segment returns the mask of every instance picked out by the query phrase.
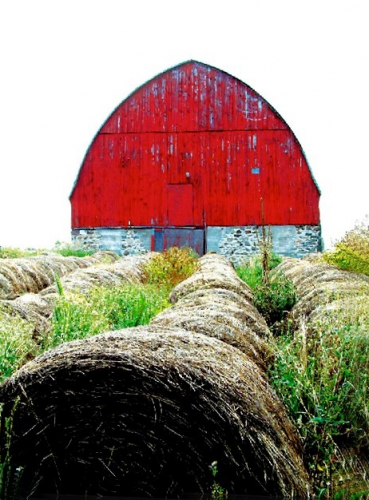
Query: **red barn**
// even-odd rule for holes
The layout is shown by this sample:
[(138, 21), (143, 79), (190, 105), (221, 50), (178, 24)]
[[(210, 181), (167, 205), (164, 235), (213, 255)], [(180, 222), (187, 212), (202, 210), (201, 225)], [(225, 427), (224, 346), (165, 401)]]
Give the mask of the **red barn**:
[(319, 208), (319, 189), (313, 177), (302, 149), (291, 129), (271, 105), (245, 83), (221, 70), (195, 61), (188, 61), (157, 76), (136, 90), (116, 108), (97, 133), (85, 156), (70, 198), (72, 209), (72, 237), (85, 245), (114, 250), (122, 254), (142, 252), (152, 249), (160, 250), (173, 245), (192, 246), (201, 254), (208, 249), (228, 255), (234, 261), (257, 251), (258, 230), (263, 223), (272, 228), (275, 252), (298, 256), (320, 249), (321, 238)]

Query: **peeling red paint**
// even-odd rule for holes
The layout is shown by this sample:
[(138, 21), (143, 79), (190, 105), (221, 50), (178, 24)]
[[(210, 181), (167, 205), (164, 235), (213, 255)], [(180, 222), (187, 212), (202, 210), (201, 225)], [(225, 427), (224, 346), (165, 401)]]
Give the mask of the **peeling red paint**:
[[(273, 225), (288, 225), (319, 224), (319, 190), (313, 178), (301, 147), (294, 134), (277, 112), (259, 95), (246, 84), (222, 71), (198, 62), (190, 61), (161, 74), (138, 89), (118, 106), (99, 131), (86, 154), (74, 189), (71, 195), (73, 228), (92, 227), (123, 227), (134, 226), (226, 226), (262, 224), (261, 199), (263, 199), (265, 223)], [(177, 204), (176, 195), (181, 202)]]

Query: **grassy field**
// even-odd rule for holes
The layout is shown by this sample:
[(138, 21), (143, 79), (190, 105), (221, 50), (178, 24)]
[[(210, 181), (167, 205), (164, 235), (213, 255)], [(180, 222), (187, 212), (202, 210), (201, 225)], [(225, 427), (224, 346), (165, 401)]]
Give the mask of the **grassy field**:
[[(282, 260), (269, 252), (267, 260), (261, 247), (261, 256), (245, 263), (237, 268), (238, 275), (253, 289), (255, 305), (264, 316), (273, 334), (275, 361), (269, 368), (268, 377), (285, 406), (301, 437), (304, 447), (304, 459), (313, 479), (317, 498), (351, 499), (368, 497), (369, 487), (366, 478), (369, 469), (366, 463), (369, 449), (369, 405), (368, 382), (369, 360), (369, 296), (359, 292), (346, 300), (341, 308), (329, 310), (313, 324), (303, 322), (297, 329), (289, 317), (289, 312), (299, 300), (294, 284), (280, 273), (274, 276), (272, 271)], [(106, 331), (148, 323), (153, 316), (168, 306), (168, 294), (175, 285), (193, 273), (197, 265), (196, 257), (190, 250), (179, 250), (174, 248), (149, 260), (144, 266), (144, 284), (116, 287), (97, 287), (86, 293), (66, 293), (59, 281), (59, 298), (55, 307), (50, 331), (35, 338), (30, 325), (23, 319), (10, 314), (0, 305), (0, 380), (8, 377), (28, 360), (61, 343), (90, 336)], [(369, 230), (366, 220), (346, 234), (333, 250), (321, 255), (320, 260), (342, 270), (369, 275)], [(23, 253), (14, 249), (0, 249), (0, 258), (13, 258), (32, 254), (32, 252)], [(7, 460), (6, 451), (1, 455), (0, 480), (5, 484), (4, 465)], [(65, 255), (73, 255), (72, 249), (67, 249)], [(10, 433), (8, 424), (4, 432)]]

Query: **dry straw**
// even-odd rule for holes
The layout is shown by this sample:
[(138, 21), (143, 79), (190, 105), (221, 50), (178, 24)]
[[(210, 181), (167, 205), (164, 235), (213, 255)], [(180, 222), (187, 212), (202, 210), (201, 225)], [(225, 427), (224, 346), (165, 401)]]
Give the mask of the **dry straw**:
[(64, 344), (28, 363), (1, 386), (1, 397), (9, 409), (12, 401), (19, 397), (14, 426), (13, 459), (25, 467), (25, 480), (30, 484), (43, 475), (43, 490), (71, 493), (105, 493), (123, 495), (175, 496), (187, 491), (200, 491), (210, 484), (209, 464), (217, 459), (222, 484), (230, 492), (280, 495), (284, 498), (308, 498), (309, 482), (301, 460), (300, 443), (283, 407), (269, 385), (262, 371), (242, 352), (217, 339), (172, 328), (156, 328), (148, 326), (100, 335), (84, 340)]
[(175, 287), (170, 295), (170, 299), (174, 306), (162, 312), (153, 319), (151, 324), (163, 326), (180, 327), (192, 332), (200, 333), (217, 338), (238, 348), (249, 356), (260, 367), (265, 369), (272, 356), (272, 352), (267, 341), (270, 334), (265, 321), (253, 305), (251, 290), (243, 281), (239, 279), (232, 265), (225, 257), (215, 254), (207, 254), (199, 260), (199, 268), (192, 276)]
[(24, 293), (37, 293), (54, 283), (55, 279), (55, 275), (63, 276), (76, 270), (82, 268), (95, 265), (102, 262), (113, 262), (118, 259), (117, 255), (111, 252), (98, 252), (93, 255), (88, 257), (64, 257), (60, 255), (51, 253), (34, 257), (10, 259), (0, 259), (0, 299), (13, 299)]
[(299, 300), (293, 308), (290, 316), (299, 322), (303, 316), (308, 320), (312, 314), (316, 316), (319, 310), (324, 311), (327, 307), (331, 307), (335, 301), (341, 301), (346, 298), (355, 297), (369, 294), (369, 277), (364, 275), (341, 270), (331, 265), (318, 263), (309, 260), (289, 258), (285, 258), (281, 264), (275, 268), (274, 273), (283, 272), (286, 277), (292, 281), (296, 288), (297, 295)]

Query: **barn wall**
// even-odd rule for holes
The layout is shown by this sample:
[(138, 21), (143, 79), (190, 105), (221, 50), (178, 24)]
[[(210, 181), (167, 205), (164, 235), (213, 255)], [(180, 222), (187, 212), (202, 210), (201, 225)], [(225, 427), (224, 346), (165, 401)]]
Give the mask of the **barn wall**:
[[(149, 228), (136, 228), (127, 229), (102, 228), (90, 229), (81, 229), (72, 231), (72, 239), (75, 244), (82, 247), (95, 250), (111, 250), (120, 255), (142, 254), (151, 250), (153, 230)], [(261, 234), (261, 226), (242, 226), (234, 227), (219, 226), (206, 228), (206, 251), (213, 251), (225, 255), (235, 264), (239, 263), (246, 257), (260, 253), (258, 241)], [(280, 255), (299, 257), (312, 253), (321, 251), (322, 242), (321, 237), (321, 227), (317, 225), (306, 225), (290, 226), (270, 226), (272, 233), (274, 252)]]

